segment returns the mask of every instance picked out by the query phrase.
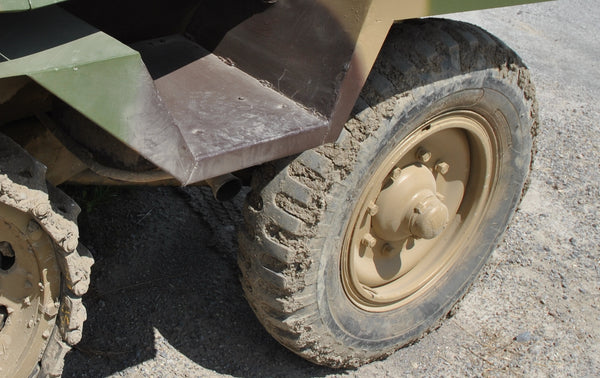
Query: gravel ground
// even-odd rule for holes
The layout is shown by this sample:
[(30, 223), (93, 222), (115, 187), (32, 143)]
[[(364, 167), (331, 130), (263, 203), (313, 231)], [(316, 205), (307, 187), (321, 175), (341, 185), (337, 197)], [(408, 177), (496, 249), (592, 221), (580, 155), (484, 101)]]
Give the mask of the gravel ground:
[(66, 188), (85, 208), (80, 218), (83, 240), (96, 256), (92, 288), (85, 300), (89, 314), (82, 342), (67, 356), (64, 377), (137, 376), (373, 376), (479, 376), (488, 375), (567, 376), (597, 376), (600, 371), (600, 188), (600, 104), (600, 42), (600, 10), (596, 0), (565, 0), (449, 16), (481, 25), (518, 51), (531, 70), (539, 93), (541, 126), (531, 186), (503, 241), (460, 306), (444, 324), (418, 342), (381, 361), (350, 371), (325, 369), (303, 361), (271, 339), (255, 319), (243, 296), (237, 279), (235, 225), (240, 219), (241, 196), (229, 204), (214, 204), (205, 188), (134, 188), (128, 189)]

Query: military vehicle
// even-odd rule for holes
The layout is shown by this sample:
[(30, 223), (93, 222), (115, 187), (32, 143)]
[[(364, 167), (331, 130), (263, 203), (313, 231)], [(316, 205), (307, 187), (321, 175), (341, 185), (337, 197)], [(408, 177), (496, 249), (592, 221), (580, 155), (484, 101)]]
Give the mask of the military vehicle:
[(240, 233), (239, 265), (244, 293), (261, 323), (281, 344), (310, 361), (333, 367), (354, 367), (384, 357), (434, 328), (466, 291), (502, 235), (526, 187), (538, 123), (534, 90), (527, 68), (513, 51), (486, 31), (465, 23), (426, 17), (453, 12), (534, 2), (530, 0), (414, 0), (321, 0), (121, 1), (0, 0), (0, 376), (60, 376), (66, 352), (81, 339), (86, 312), (81, 299), (88, 289), (93, 256), (78, 242), (77, 205), (57, 187), (64, 183), (92, 185), (210, 185), (219, 201), (230, 198), (244, 185), (251, 185)]

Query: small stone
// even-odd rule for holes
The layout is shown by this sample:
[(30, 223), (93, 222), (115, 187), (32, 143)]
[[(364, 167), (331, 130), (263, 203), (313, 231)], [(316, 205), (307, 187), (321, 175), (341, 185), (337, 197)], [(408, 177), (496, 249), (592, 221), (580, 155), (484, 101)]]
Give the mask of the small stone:
[(514, 340), (521, 343), (525, 343), (531, 341), (533, 337), (533, 335), (528, 331), (521, 333), (514, 338)]
[(535, 355), (539, 355), (542, 351), (542, 347), (539, 345), (535, 345), (528, 350), (530, 354)]

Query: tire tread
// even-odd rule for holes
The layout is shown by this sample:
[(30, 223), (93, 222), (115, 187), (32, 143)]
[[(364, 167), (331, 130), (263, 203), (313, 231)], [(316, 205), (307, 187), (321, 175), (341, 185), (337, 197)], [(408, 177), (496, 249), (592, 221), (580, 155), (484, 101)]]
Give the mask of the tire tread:
[[(316, 363), (336, 367), (354, 367), (391, 354), (398, 346), (376, 351), (350, 347), (330, 332), (319, 318), (319, 309), (314, 299), (318, 296), (317, 289), (311, 280), (318, 270), (318, 227), (328, 227), (319, 223), (327, 209), (328, 200), (352, 170), (355, 163), (358, 145), (362, 143), (375, 143), (373, 135), (381, 123), (389, 120), (413, 90), (433, 83), (487, 68), (493, 68), (523, 79), (520, 86), (531, 107), (530, 116), (535, 133), (537, 109), (534, 97), (525, 94), (533, 88), (526, 69), (516, 54), (495, 37), (472, 25), (448, 20), (428, 19), (407, 21), (397, 24), (392, 28), (359, 98), (354, 108), (354, 117), (346, 125), (337, 142), (306, 151), (298, 156), (289, 164), (276, 165), (268, 164), (261, 169), (275, 174), (257, 174), (272, 180), (254, 184), (252, 196), (260, 196), (264, 205), (263, 211), (256, 211), (248, 204), (245, 213), (247, 235), (241, 236), (239, 263), (245, 295), (262, 324), (281, 343), (297, 354)], [(278, 262), (279, 268), (274, 271), (264, 266), (265, 254)], [(303, 215), (293, 214), (291, 203), (302, 207)]]

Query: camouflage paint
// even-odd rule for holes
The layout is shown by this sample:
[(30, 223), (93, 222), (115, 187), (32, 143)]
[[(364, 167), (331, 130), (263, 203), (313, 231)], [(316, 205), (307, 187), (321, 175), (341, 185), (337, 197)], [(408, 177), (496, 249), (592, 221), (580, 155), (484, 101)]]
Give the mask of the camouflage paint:
[[(0, 91), (2, 78), (26, 75), (137, 151), (160, 151), (151, 155), (151, 161), (183, 182), (188, 182), (190, 167), (183, 161), (189, 161), (191, 156), (181, 135), (158, 97), (152, 80), (138, 52), (75, 18), (59, 8), (49, 7), (28, 13), (0, 14), (0, 24), (6, 33), (0, 34), (0, 54), (9, 60), (0, 63)], [(36, 25), (36, 29), (27, 28), (30, 24)]]
[[(56, 7), (47, 7), (27, 12), (0, 14), (0, 92), (2, 78), (28, 76), (152, 162), (184, 183), (189, 183), (196, 164), (185, 140), (158, 96), (153, 82), (138, 52)], [(344, 52), (345, 65), (322, 83), (329, 85), (329, 94), (335, 99), (324, 115), (329, 119), (329, 133), (321, 142), (335, 140), (347, 118), (393, 21), (461, 11), (537, 2), (542, 0), (396, 0), (322, 0), (317, 3), (329, 13), (331, 22), (345, 32), (351, 48)], [(0, 12), (33, 9), (58, 2), (53, 0), (0, 0)], [(301, 10), (303, 1), (281, 0), (272, 6), (294, 11), (293, 5)], [(315, 145), (295, 145), (291, 142), (286, 153), (272, 159), (300, 152)], [(279, 140), (259, 141), (247, 142), (256, 145), (263, 144), (267, 149)], [(290, 25), (283, 25), (287, 34)], [(307, 56), (317, 56), (306, 50)], [(209, 177), (194, 177), (195, 181)], [(338, 51), (327, 51), (331, 55)]]

